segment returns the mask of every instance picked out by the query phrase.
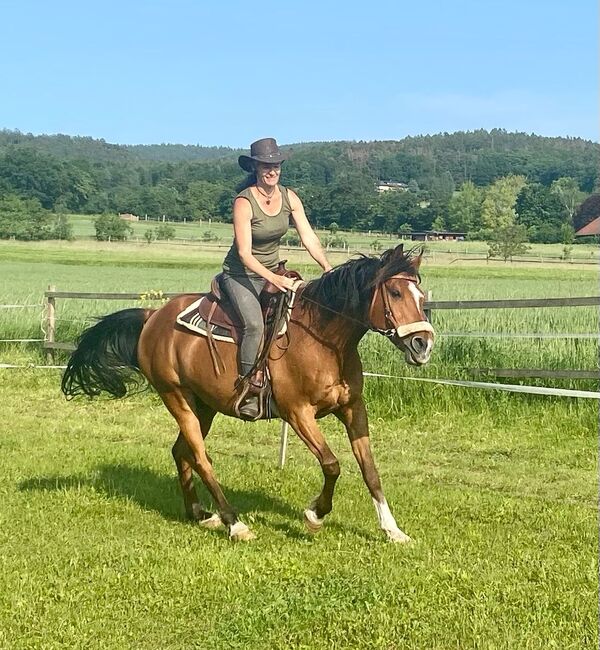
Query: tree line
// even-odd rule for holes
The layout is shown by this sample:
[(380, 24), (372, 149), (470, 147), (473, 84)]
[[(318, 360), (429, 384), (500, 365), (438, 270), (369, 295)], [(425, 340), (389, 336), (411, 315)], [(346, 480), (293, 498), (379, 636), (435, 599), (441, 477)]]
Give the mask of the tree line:
[[(600, 146), (580, 139), (550, 138), (497, 130), (410, 137), (400, 141), (303, 143), (287, 147), (292, 155), (284, 165), (282, 182), (296, 190), (304, 202), (309, 218), (316, 227), (396, 233), (435, 230), (461, 232), (472, 238), (488, 238), (500, 228), (520, 226), (526, 240), (540, 242), (566, 241), (590, 216), (599, 188), (598, 169)], [(226, 148), (173, 145), (124, 146), (108, 144), (102, 140), (64, 136), (35, 136), (0, 130), (0, 237), (45, 238), (68, 235), (67, 213), (102, 214), (130, 213), (178, 221), (231, 220), (231, 204), (244, 175), (237, 164), (238, 151)], [(381, 181), (403, 182), (403, 189), (381, 192), (376, 189)]]

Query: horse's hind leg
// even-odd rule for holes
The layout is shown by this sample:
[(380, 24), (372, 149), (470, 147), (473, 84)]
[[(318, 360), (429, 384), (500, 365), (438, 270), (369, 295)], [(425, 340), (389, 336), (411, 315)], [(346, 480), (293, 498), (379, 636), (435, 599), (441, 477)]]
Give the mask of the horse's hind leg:
[[(219, 515), (204, 510), (197, 495), (193, 479), (193, 473), (191, 461), (193, 457), (189, 447), (181, 430), (172, 450), (173, 457), (177, 467), (181, 489), (187, 517), (191, 520), (196, 521), (202, 526), (206, 528), (217, 528), (221, 526), (222, 522)], [(203, 437), (206, 437), (211, 422), (208, 422), (205, 430), (200, 417)], [(214, 412), (210, 415), (210, 421), (214, 416)]]
[(176, 390), (161, 394), (162, 399), (180, 427), (180, 435), (175, 445), (173, 452), (177, 465), (187, 510), (193, 513), (195, 503), (199, 507), (197, 496), (192, 482), (191, 469), (198, 473), (217, 506), (221, 521), (228, 526), (230, 538), (237, 540), (253, 539), (254, 535), (247, 526), (238, 520), (235, 513), (226, 499), (217, 480), (210, 460), (205, 449), (204, 438), (208, 432), (214, 413), (210, 415), (204, 408), (196, 409), (193, 394)]

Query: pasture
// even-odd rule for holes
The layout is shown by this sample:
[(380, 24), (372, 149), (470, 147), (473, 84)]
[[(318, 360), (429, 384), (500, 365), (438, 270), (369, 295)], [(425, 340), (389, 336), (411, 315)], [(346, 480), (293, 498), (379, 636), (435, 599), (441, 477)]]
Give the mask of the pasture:
[[(598, 342), (593, 339), (457, 338), (443, 333), (585, 333), (598, 331), (598, 313), (592, 308), (433, 313), (440, 335), (429, 367), (411, 371), (384, 338), (367, 334), (361, 348), (365, 370), (408, 378), (365, 380), (374, 453), (390, 505), (401, 528), (417, 541), (405, 547), (387, 544), (377, 527), (374, 509), (340, 425), (330, 417), (322, 420), (323, 430), (343, 466), (332, 513), (318, 537), (305, 533), (300, 514), (322, 484), (318, 464), (299, 440), (292, 436), (285, 470), (276, 469), (279, 422), (249, 424), (218, 416), (207, 444), (227, 496), (259, 536), (253, 543), (232, 545), (222, 532), (205, 531), (185, 521), (170, 449), (176, 434), (175, 423), (151, 391), (123, 400), (65, 401), (59, 390), (60, 370), (0, 369), (4, 408), (0, 428), (0, 647), (13, 648), (508, 648), (597, 648), (597, 401), (504, 393), (413, 382), (410, 376), (468, 378), (468, 367), (597, 368)], [(204, 289), (218, 267), (219, 255), (175, 246), (93, 244), (88, 242), (27, 244), (1, 242), (0, 247), (0, 304), (38, 304), (48, 283), (71, 291), (194, 291)], [(597, 273), (565, 266), (526, 268), (518, 266), (467, 267), (430, 264), (423, 267), (423, 287), (431, 289), (436, 300), (597, 295)], [(58, 340), (70, 340), (92, 317), (126, 306), (116, 302), (58, 301)], [(40, 337), (41, 308), (0, 311), (0, 338)], [(35, 344), (0, 344), (0, 362), (26, 364), (44, 360)], [(529, 380), (530, 384), (597, 390), (597, 382)], [(301, 253), (292, 253), (293, 263), (309, 278), (316, 270)]]

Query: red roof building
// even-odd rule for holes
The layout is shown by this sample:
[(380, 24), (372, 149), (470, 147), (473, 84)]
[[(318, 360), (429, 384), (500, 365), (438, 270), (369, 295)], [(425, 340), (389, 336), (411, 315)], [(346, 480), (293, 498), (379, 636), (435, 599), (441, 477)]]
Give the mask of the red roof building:
[(600, 235), (600, 217), (596, 218), (575, 233), (575, 236), (585, 236)]

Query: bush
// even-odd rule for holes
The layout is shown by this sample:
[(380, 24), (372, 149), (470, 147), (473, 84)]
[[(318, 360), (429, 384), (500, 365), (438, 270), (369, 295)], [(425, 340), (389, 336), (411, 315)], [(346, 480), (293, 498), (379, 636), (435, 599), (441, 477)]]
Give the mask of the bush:
[(159, 225), (156, 229), (156, 233), (155, 238), (158, 240), (171, 240), (175, 238), (176, 231), (174, 227), (165, 223)]
[(149, 245), (151, 243), (156, 240), (156, 233), (153, 229), (149, 229), (144, 232), (144, 237)]
[(340, 236), (330, 236), (326, 238), (326, 248), (348, 248), (348, 241), (344, 238)]
[(301, 242), (299, 236), (296, 232), (292, 232), (285, 235), (282, 239), (282, 244), (289, 246), (300, 246)]
[(96, 232), (96, 239), (99, 241), (125, 241), (133, 232), (131, 226), (117, 215), (107, 214), (103, 214), (94, 220), (94, 224)]
[(58, 225), (53, 223), (53, 216), (51, 212), (43, 207), (38, 199), (24, 199), (15, 195), (8, 195), (0, 199), (0, 239), (7, 239), (13, 238), (19, 240), (45, 240), (55, 238), (59, 224), (62, 223), (66, 233), (68, 229), (68, 222), (65, 217), (61, 223), (60, 216)]
[(210, 230), (207, 230), (203, 232), (202, 237), (202, 241), (207, 242), (216, 241), (214, 242), (219, 241), (220, 238), (214, 232)]

